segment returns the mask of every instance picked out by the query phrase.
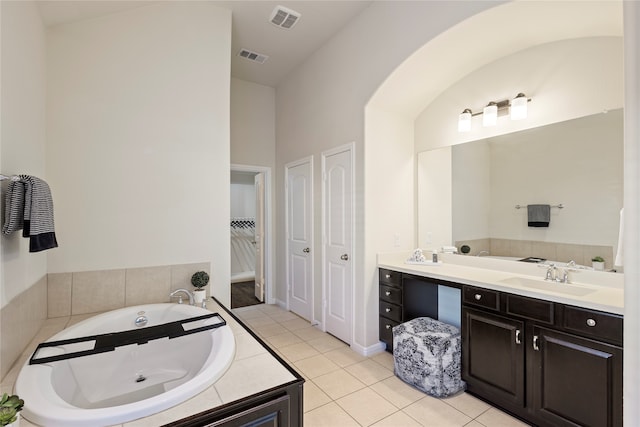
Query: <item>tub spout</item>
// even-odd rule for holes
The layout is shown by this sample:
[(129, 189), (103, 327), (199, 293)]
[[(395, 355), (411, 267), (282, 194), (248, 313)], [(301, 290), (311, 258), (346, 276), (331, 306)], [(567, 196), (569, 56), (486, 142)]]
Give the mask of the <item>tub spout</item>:
[(178, 297), (178, 303), (181, 304), (183, 303), (183, 294), (187, 295), (189, 299), (189, 304), (193, 306), (194, 304), (194, 298), (192, 293), (186, 289), (180, 289), (174, 290), (174, 291), (170, 293), (169, 297), (172, 298)]

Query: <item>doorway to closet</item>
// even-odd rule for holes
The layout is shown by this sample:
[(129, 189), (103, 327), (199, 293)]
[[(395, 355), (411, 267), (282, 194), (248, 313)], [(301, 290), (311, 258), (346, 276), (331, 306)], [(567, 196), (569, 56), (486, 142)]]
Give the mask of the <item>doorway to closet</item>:
[(230, 184), (231, 207), (230, 216), (231, 308), (237, 308), (267, 302), (271, 303), (270, 269), (270, 196), (270, 169), (265, 167), (231, 165)]

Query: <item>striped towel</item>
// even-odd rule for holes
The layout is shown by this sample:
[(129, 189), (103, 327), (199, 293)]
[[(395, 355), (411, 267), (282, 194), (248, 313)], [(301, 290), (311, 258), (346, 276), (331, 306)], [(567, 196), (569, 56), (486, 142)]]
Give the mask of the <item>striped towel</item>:
[(23, 228), (24, 210), (24, 199), (25, 187), (23, 182), (19, 181), (11, 181), (8, 186), (5, 201), (5, 218), (2, 230), (3, 234), (8, 235)]
[(12, 181), (7, 188), (5, 212), (5, 220), (2, 231), (7, 235), (22, 228), (23, 236), (30, 238), (30, 252), (37, 252), (58, 247), (54, 229), (53, 202), (48, 184), (39, 178), (27, 175), (20, 175), (20, 181)]

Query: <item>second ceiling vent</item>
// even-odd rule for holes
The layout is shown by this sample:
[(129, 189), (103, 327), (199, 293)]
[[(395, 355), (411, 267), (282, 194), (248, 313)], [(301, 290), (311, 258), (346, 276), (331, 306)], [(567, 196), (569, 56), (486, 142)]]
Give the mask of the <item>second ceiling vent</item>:
[(287, 29), (291, 29), (297, 22), (301, 16), (301, 14), (297, 12), (287, 8), (283, 6), (278, 5), (273, 11), (270, 18), (270, 22), (275, 25), (281, 28)]

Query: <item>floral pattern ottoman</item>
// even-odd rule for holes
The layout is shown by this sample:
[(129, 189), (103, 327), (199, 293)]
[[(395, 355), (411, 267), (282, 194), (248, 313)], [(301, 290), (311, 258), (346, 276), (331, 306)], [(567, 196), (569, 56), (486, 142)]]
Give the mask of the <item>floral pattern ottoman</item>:
[(465, 384), (461, 377), (461, 338), (459, 329), (451, 325), (426, 317), (422, 317), (408, 321), (393, 328), (393, 339), (394, 373), (403, 381), (434, 397), (447, 397), (465, 389)]

